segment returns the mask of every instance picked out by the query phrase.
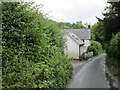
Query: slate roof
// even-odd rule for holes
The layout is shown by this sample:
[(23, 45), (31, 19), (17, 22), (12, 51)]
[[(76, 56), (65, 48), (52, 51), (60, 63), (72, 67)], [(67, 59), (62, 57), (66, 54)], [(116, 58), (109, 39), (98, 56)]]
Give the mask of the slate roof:
[(78, 39), (85, 40), (90, 40), (91, 39), (90, 34), (90, 30), (88, 29), (63, 29), (62, 31), (63, 33), (67, 33), (72, 32), (73, 33), (78, 37), (80, 38)]
[(68, 34), (74, 41), (80, 45), (84, 45), (84, 43), (80, 38), (79, 40), (79, 36), (78, 38), (74, 33), (70, 32)]

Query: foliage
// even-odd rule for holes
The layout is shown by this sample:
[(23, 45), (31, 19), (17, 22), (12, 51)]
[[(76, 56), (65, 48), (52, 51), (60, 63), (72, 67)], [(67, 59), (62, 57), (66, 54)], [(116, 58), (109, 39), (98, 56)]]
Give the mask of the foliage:
[(115, 59), (115, 58), (107, 56), (106, 61), (106, 63), (111, 70), (117, 75), (120, 76), (120, 66), (118, 62), (119, 61)]
[(77, 29), (84, 28), (85, 28), (85, 26), (81, 24), (73, 24), (72, 27), (73, 28)]
[(62, 22), (58, 23), (60, 28), (63, 29), (70, 29), (74, 28), (74, 29), (87, 28), (85, 26), (81, 24), (77, 24), (73, 23), (72, 24), (68, 22)]
[(60, 28), (63, 29), (68, 29), (72, 28), (72, 24), (68, 22), (60, 22), (58, 23)]
[(116, 59), (120, 60), (120, 32), (116, 34), (111, 41), (110, 44), (109, 49), (108, 47), (107, 52), (110, 57), (114, 57)]
[(120, 23), (120, 3), (111, 3), (111, 4), (110, 6), (106, 8), (106, 9), (109, 11), (104, 14), (105, 17), (103, 21), (104, 23), (104, 25), (105, 39), (107, 43), (106, 46), (106, 51), (108, 56), (106, 61), (108, 65), (112, 70), (113, 71), (118, 75), (120, 75), (119, 71), (120, 69), (119, 65), (120, 63), (120, 55), (119, 57), (120, 51), (120, 32), (119, 34), (120, 28), (119, 29), (120, 24), (119, 21)]
[(118, 23), (120, 19), (120, 14), (119, 16), (120, 12), (120, 9), (119, 11), (120, 5), (120, 3), (112, 3), (107, 7), (105, 8), (106, 12), (107, 13), (103, 13), (104, 17), (103, 19), (98, 18), (96, 18), (100, 21), (98, 22), (94, 25), (93, 24), (92, 31), (92, 40), (94, 40), (100, 42), (103, 46), (105, 49), (108, 45), (109, 46), (110, 41), (114, 35), (118, 33), (119, 31), (119, 25), (120, 23)]
[(120, 14), (120, 9), (119, 11), (120, 5), (120, 3), (113, 3), (108, 7), (106, 8), (107, 12), (103, 14), (105, 16), (103, 20), (104, 24), (104, 31), (105, 39), (109, 44), (109, 41), (113, 38), (111, 37), (119, 32), (119, 24), (120, 26), (119, 19), (120, 21), (119, 17), (120, 19), (120, 15), (117, 14)]
[(104, 35), (105, 37), (104, 32), (104, 23), (100, 21), (98, 22), (92, 26), (91, 31), (91, 38), (92, 40), (100, 42), (104, 47), (105, 42)]
[(39, 11), (37, 6), (33, 6), (33, 3), (17, 2), (2, 2), (2, 11), (3, 9), (2, 15), (3, 13), (2, 20), (3, 18), (2, 23), (3, 23), (2, 28), (3, 29), (2, 46), (3, 51), (2, 54), (2, 62), (3, 68), (2, 70), (3, 88), (61, 88), (65, 87), (66, 84), (68, 79), (72, 72), (72, 70), (70, 62), (66, 57), (64, 54), (64, 40), (62, 35), (58, 27), (58, 24), (54, 21), (48, 19)]
[(91, 46), (93, 46), (98, 50), (99, 54), (102, 52), (102, 47), (101, 43), (100, 43), (96, 41), (91, 41)]
[(93, 46), (89, 46), (87, 50), (87, 52), (93, 52), (93, 56), (99, 55), (98, 54), (98, 50)]
[(91, 47), (90, 46), (88, 52), (83, 52), (82, 54), (83, 60), (80, 61), (86, 61), (90, 58), (93, 57), (93, 51), (96, 49), (92, 50), (93, 49), (90, 50)]
[[(107, 57), (107, 61), (106, 59), (107, 64), (114, 72), (118, 71), (117, 63), (120, 64), (119, 60), (120, 58), (119, 56), (120, 52), (120, 43), (119, 45), (120, 41), (120, 33), (119, 35), (120, 27), (119, 29), (120, 23), (119, 23), (120, 21), (120, 2), (118, 3), (109, 3), (111, 4), (107, 7), (106, 7), (105, 11), (106, 9), (106, 13), (103, 13), (104, 17), (103, 21), (102, 19), (99, 19), (100, 22), (103, 22), (103, 26), (100, 27), (104, 29), (100, 29), (103, 30), (103, 35), (101, 36), (104, 36), (104, 42), (106, 43), (103, 43), (106, 50), (108, 56)], [(101, 32), (96, 32), (99, 33)], [(120, 70), (120, 67), (119, 68)]]
[(89, 52), (93, 51), (93, 55), (95, 56), (99, 54), (103, 51), (102, 46), (99, 42), (95, 41), (91, 41), (91, 45), (88, 47), (87, 52)]

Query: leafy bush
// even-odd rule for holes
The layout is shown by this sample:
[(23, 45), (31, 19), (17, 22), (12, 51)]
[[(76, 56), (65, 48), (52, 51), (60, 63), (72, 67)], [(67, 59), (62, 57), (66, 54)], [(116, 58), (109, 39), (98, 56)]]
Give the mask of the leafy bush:
[(91, 46), (93, 46), (98, 50), (98, 54), (100, 54), (102, 51), (102, 46), (99, 42), (95, 41), (91, 41)]
[(93, 52), (94, 57), (95, 56), (101, 53), (102, 53), (103, 49), (102, 51), (102, 46), (99, 42), (95, 41), (91, 41), (91, 45), (88, 47), (87, 52)]
[(93, 46), (89, 46), (87, 50), (87, 52), (93, 52), (93, 56), (99, 55), (98, 54), (98, 50)]
[(64, 54), (64, 41), (63, 37), (60, 32), (60, 31), (56, 22), (48, 19), (38, 10), (38, 7), (34, 6), (34, 8), (32, 3), (16, 2), (2, 2), (2, 11), (3, 9), (2, 15), (3, 13), (2, 20), (2, 30), (3, 28), (2, 47), (3, 50), (2, 55), (2, 63), (3, 67), (2, 72), (3, 83), (3, 88), (61, 88), (65, 87), (66, 83), (72, 72), (72, 67), (70, 61), (66, 57)]

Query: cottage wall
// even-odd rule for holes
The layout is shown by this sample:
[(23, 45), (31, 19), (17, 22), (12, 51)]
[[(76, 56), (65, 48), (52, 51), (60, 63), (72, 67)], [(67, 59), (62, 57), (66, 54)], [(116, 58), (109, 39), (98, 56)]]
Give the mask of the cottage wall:
[(88, 47), (90, 44), (90, 40), (84, 40), (84, 45), (80, 47), (80, 55), (81, 55), (85, 52), (86, 52)]
[(85, 52), (87, 51), (88, 46), (81, 46), (80, 49), (80, 55), (81, 55)]
[(70, 36), (66, 34), (65, 37), (67, 39), (66, 44), (65, 53), (69, 56), (67, 57), (71, 58), (79, 59), (79, 46)]

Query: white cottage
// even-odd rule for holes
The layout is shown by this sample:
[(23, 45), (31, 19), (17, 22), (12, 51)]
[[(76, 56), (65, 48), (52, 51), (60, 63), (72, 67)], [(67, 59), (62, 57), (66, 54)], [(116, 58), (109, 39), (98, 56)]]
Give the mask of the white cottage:
[(85, 53), (87, 49), (90, 44), (90, 30), (88, 29), (63, 29), (62, 32), (64, 33), (64, 37), (67, 39), (66, 44), (65, 52), (68, 56), (70, 58), (79, 59), (80, 58), (80, 54), (81, 56), (84, 51)]

